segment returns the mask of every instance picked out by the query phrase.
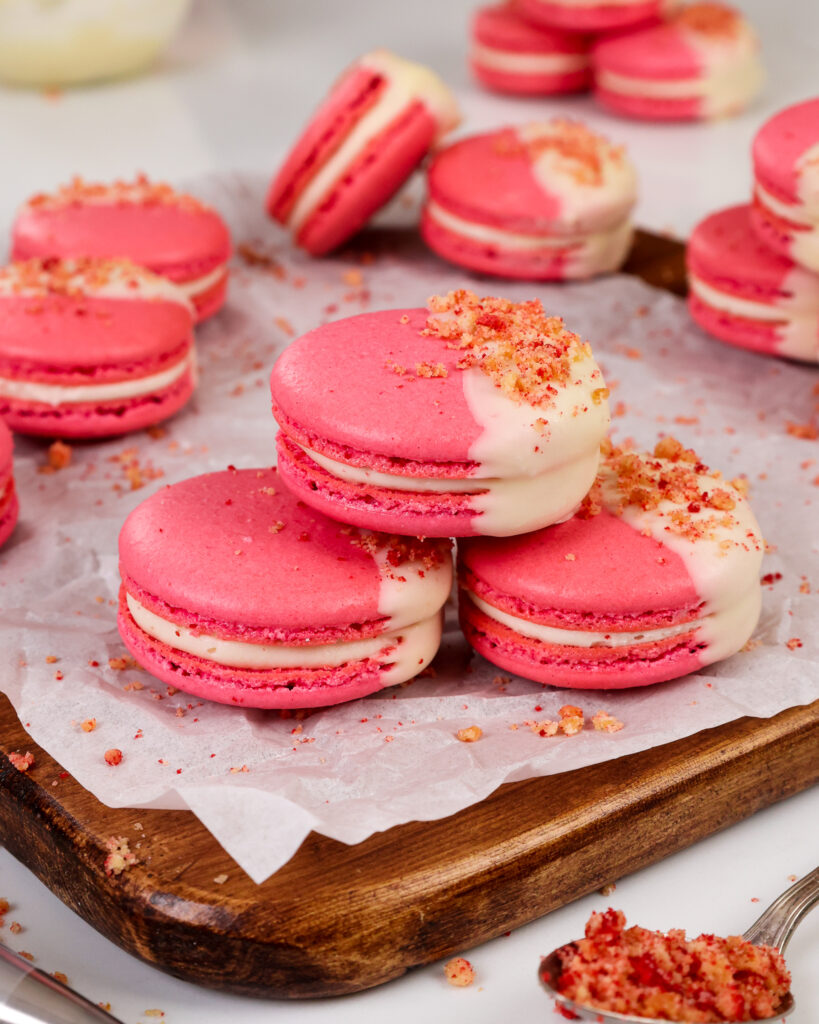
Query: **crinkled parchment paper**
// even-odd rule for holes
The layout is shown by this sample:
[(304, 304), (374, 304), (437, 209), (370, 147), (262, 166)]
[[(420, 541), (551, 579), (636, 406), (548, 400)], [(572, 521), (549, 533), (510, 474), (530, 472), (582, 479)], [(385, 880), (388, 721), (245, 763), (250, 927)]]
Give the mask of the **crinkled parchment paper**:
[[(410, 226), (417, 215), (412, 198), (397, 201), (380, 223), (337, 258), (315, 261), (295, 252), (262, 211), (263, 181), (236, 176), (192, 182), (190, 188), (224, 212), (239, 246), (228, 308), (198, 331), (202, 381), (195, 400), (159, 432), (74, 446), (70, 467), (45, 474), (47, 443), (17, 438), (15, 469), (23, 512), (13, 538), (0, 553), (0, 683), (33, 738), (104, 803), (114, 806), (189, 807), (252, 878), (259, 882), (287, 861), (311, 829), (351, 844), (406, 820), (439, 818), (479, 800), (506, 781), (565, 771), (661, 744), (742, 716), (768, 716), (819, 697), (819, 530), (817, 520), (819, 442), (795, 435), (817, 415), (817, 369), (759, 357), (710, 340), (689, 321), (682, 301), (626, 276), (569, 286), (477, 280), (429, 255)], [(592, 344), (612, 389), (615, 437), (652, 447), (660, 432), (672, 432), (730, 477), (747, 473), (759, 521), (772, 548), (763, 572), (783, 575), (766, 588), (763, 615), (751, 650), (686, 679), (628, 692), (561, 691), (507, 676), (469, 652), (452, 621), (433, 676), (301, 719), (207, 703), (168, 690), (140, 669), (112, 669), (107, 662), (126, 654), (116, 631), (117, 535), (126, 514), (160, 486), (224, 466), (253, 467), (273, 462), (275, 425), (270, 413), (268, 377), (271, 364), (291, 338), (325, 321), (371, 309), (422, 305), (430, 294), (463, 286), (520, 299), (536, 296)], [(550, 717), (565, 703), (579, 704), (588, 715), (605, 708), (626, 723), (616, 735), (587, 730), (573, 737), (542, 738), (523, 723)], [(479, 743), (458, 742), (455, 731), (477, 723), (484, 732)], [(102, 756), (112, 746), (124, 751), (123, 763), (110, 768)], [(97, 729), (84, 732), (79, 722), (94, 717)]]

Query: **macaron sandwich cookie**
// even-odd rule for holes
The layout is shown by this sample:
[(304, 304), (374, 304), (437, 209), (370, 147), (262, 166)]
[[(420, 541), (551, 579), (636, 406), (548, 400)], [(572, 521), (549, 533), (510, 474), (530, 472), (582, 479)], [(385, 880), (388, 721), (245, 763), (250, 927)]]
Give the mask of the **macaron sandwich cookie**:
[(129, 514), (119, 541), (121, 582), (118, 624), (124, 642), (137, 661), (157, 678), (196, 696), (250, 708), (303, 708), (330, 705), (365, 695), (416, 676), (436, 654), (442, 632), (442, 607), (450, 592), (452, 567), (448, 542), (420, 541), (371, 533), (339, 524), (310, 509), (282, 486), (274, 469), (229, 470), (191, 478), (158, 491)]
[(595, 485), (579, 513), (568, 522), (524, 536), (501, 540), (482, 538), (459, 542), (460, 623), (473, 648), (497, 666), (541, 683), (578, 688), (624, 688), (660, 682), (690, 673), (738, 652), (751, 636), (761, 610), (760, 568), (764, 546), (756, 520), (740, 488), (708, 470), (692, 452), (670, 437), (658, 443), (653, 455), (608, 448)]
[(315, 256), (324, 255), (351, 237), (400, 187), (439, 138), (456, 125), (460, 117), (453, 97), (442, 81), (429, 69), (401, 58), (383, 49), (362, 56), (336, 82), (285, 160), (270, 187), (267, 199), (268, 214), (288, 228), (296, 244)]
[(225, 301), (231, 243), (228, 229), (217, 212), (191, 196), (177, 191), (165, 183), (153, 183), (141, 174), (133, 181), (116, 181), (110, 184), (92, 183), (76, 178), (52, 193), (35, 195), (20, 209), (13, 228), (12, 255), (13, 260), (62, 258), (127, 259), (175, 283), (193, 303), (197, 322), (215, 313)]
[(819, 276), (798, 266), (791, 260), (763, 244), (753, 230), (750, 206), (746, 204), (724, 209), (709, 216), (694, 228), (687, 247), (687, 262), (689, 289), (688, 304), (692, 317), (707, 332), (724, 341), (759, 352), (814, 362), (819, 361)]
[(588, 88), (591, 83), (590, 43), (585, 36), (533, 25), (520, 16), (509, 3), (481, 8), (475, 13), (472, 23), (471, 68), (478, 80), (489, 89), (503, 93), (526, 95), (544, 95), (576, 92)]
[(764, 78), (757, 37), (740, 12), (725, 4), (707, 1), (686, 6), (661, 25), (599, 41), (593, 51), (596, 99), (609, 110), (627, 117), (652, 120), (696, 120), (729, 116), (745, 108), (760, 91)]
[(754, 191), (752, 220), (756, 232), (766, 245), (809, 270), (819, 273), (819, 97), (784, 109), (766, 122), (755, 137), (753, 145)]
[(278, 466), (283, 482), (305, 503), (337, 519), (365, 528), (426, 537), (503, 536), (537, 529), (571, 516), (594, 481), (599, 459), (599, 444), (609, 424), (608, 392), (589, 346), (565, 328), (560, 318), (546, 316), (539, 301), (516, 303), (460, 291), (430, 300), (429, 309), (392, 310), (361, 315), (321, 326), (290, 345), (274, 365), (271, 380), (274, 415), (279, 423)]
[(196, 377), (191, 306), (183, 293), (169, 281), (125, 261), (84, 260), (68, 261), (33, 259), (0, 268), (0, 415), (13, 430), (26, 434), (78, 438), (116, 435), (152, 425), (178, 411), (192, 394)]
[(560, 29), (571, 32), (596, 33), (629, 28), (659, 19), (673, 9), (678, 0), (514, 0), (514, 7), (520, 14), (535, 25)]
[(502, 277), (541, 280), (584, 278), (618, 269), (629, 251), (633, 233), (629, 215), (636, 198), (636, 174), (624, 151), (578, 122), (557, 119), (465, 138), (439, 152), (430, 165), (428, 175), (428, 200), (423, 211), (422, 234), (429, 246), (443, 258), (474, 271)]
[(0, 419), (0, 546), (4, 543), (12, 533), (18, 517), (19, 507), (13, 476), (13, 438), (7, 426)]

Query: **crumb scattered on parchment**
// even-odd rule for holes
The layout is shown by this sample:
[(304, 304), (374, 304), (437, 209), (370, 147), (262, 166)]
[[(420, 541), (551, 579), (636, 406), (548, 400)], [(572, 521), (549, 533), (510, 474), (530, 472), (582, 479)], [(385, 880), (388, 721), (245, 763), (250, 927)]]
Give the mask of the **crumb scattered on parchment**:
[(457, 987), (465, 987), (471, 985), (475, 978), (475, 972), (473, 967), (467, 959), (459, 957), (447, 962), (444, 966), (444, 971), (446, 979), (450, 985)]
[(612, 733), (620, 730), (624, 727), (624, 723), (606, 711), (601, 709), (594, 714), (592, 721), (594, 730)]
[(475, 725), (460, 729), (456, 734), (457, 739), (462, 742), (471, 743), (480, 739), (483, 735), (482, 730), (479, 726)]
[(789, 650), (795, 650), (802, 647), (803, 643), (801, 639), (797, 637), (792, 637), (785, 643)]
[(56, 980), (64, 985), (68, 985), (68, 979), (67, 975), (63, 972), (59, 971), (51, 972), (51, 976)]
[(615, 891), (616, 887), (616, 883), (608, 883), (602, 887), (599, 891), (600, 895), (607, 897)]
[(52, 474), (69, 466), (71, 462), (73, 453), (72, 448), (61, 441), (57, 440), (50, 445), (47, 451), (47, 462), (38, 467), (38, 473), (43, 474)]
[(31, 962), (33, 962), (35, 958), (33, 954), (27, 951), (23, 950), (19, 950), (18, 955)]
[(107, 764), (111, 766), (119, 765), (123, 759), (123, 752), (118, 748), (110, 748), (104, 752), (104, 759)]
[(104, 862), (105, 874), (118, 876), (125, 870), (138, 862), (136, 855), (129, 849), (129, 840), (125, 837), (118, 837), (112, 836), (106, 842), (106, 848), (109, 852)]
[(109, 668), (118, 671), (129, 669), (138, 668), (138, 664), (134, 658), (130, 656), (121, 656), (123, 657), (109, 658), (108, 663)]
[(96, 718), (91, 718), (81, 721), (81, 729), (86, 733), (94, 731), (96, 727), (97, 723)]

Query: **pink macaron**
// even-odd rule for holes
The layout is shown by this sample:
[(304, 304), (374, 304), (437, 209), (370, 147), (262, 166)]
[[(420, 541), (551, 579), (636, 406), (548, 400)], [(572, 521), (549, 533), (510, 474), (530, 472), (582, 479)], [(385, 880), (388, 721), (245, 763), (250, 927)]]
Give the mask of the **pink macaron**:
[(582, 91), (591, 85), (590, 41), (584, 36), (533, 25), (518, 14), (512, 5), (503, 4), (498, 6), (483, 7), (476, 12), (472, 21), (471, 68), (478, 80), (489, 89), (503, 93), (526, 95), (547, 95)]
[(13, 470), (13, 439), (11, 433), (5, 424), (0, 418), (0, 546), (4, 543), (12, 533), (18, 517), (19, 505), (14, 483)]
[(764, 124), (755, 137), (753, 145), (754, 187), (752, 223), (761, 240), (771, 248), (811, 271), (819, 272), (819, 97), (785, 108)]
[(819, 361), (819, 276), (796, 265), (793, 261), (764, 245), (752, 229), (750, 205), (740, 205), (716, 212), (697, 225), (690, 238), (687, 249), (690, 312), (699, 325), (709, 333), (729, 343), (760, 352), (814, 362)]
[(629, 251), (633, 232), (629, 214), (636, 200), (636, 174), (624, 151), (578, 122), (557, 119), (465, 138), (437, 153), (428, 170), (428, 199), (423, 212), (422, 235), (430, 247), (443, 258), (477, 272), (510, 278), (549, 280), (584, 278), (618, 269)]
[(282, 486), (275, 469), (226, 471), (195, 477), (159, 490), (129, 514), (119, 537), (121, 586), (118, 623), (122, 639), (137, 661), (157, 678), (194, 695), (227, 704), (260, 708), (302, 708), (330, 705), (366, 695), (416, 676), (435, 655), (441, 638), (443, 608), (453, 576), (448, 542), (424, 542), (363, 532), (335, 522), (309, 508)]
[(0, 268), (0, 416), (13, 430), (26, 434), (78, 438), (116, 435), (152, 425), (178, 411), (192, 394), (196, 377), (191, 305), (182, 292), (167, 280), (129, 262), (96, 260), (52, 261), (29, 260)]
[(231, 244), (228, 229), (217, 212), (191, 196), (174, 190), (169, 184), (153, 183), (141, 174), (133, 182), (117, 181), (110, 184), (90, 183), (77, 178), (52, 193), (35, 195), (21, 208), (13, 227), (12, 256), (14, 260), (61, 258), (127, 259), (173, 281), (194, 304), (197, 322), (209, 317), (221, 307), (225, 300)]
[(333, 250), (357, 232), (376, 211), (390, 199), (440, 137), (456, 125), (460, 117), (453, 96), (437, 75), (423, 66), (405, 60), (383, 49), (362, 56), (337, 81), (292, 149), (271, 184), (267, 198), (267, 213), (289, 229), (295, 243), (316, 257)]
[(694, 120), (729, 116), (745, 108), (758, 93), (764, 79), (757, 38), (751, 27), (738, 11), (721, 3), (701, 2), (685, 7), (664, 24), (600, 41), (593, 49), (595, 98), (609, 110), (627, 117), (652, 120)]
[(678, 0), (605, 0), (596, 2), (592, 0), (513, 0), (513, 6), (518, 13), (534, 25), (578, 33), (600, 33), (629, 28), (653, 22), (666, 15), (675, 7)]
[(654, 456), (609, 449), (595, 486), (580, 513), (568, 522), (524, 536), (502, 540), (482, 538), (459, 542), (460, 619), (469, 643), (493, 664), (540, 683), (580, 688), (625, 688), (659, 682), (690, 673), (738, 652), (750, 637), (759, 616), (761, 604), (760, 568), (764, 545), (753, 513), (739, 489), (702, 465), (695, 454), (669, 437), (659, 443)]
[(387, 310), (329, 323), (298, 339), (280, 356), (272, 371), (273, 412), (279, 424), (278, 465), (283, 480), (305, 503), (337, 519), (362, 527), (418, 536), (510, 535), (536, 529), (572, 515), (596, 477), (600, 444), (609, 421), (606, 387), (590, 350), (555, 317), (546, 317), (539, 302), (516, 303), (462, 292), (431, 300), (430, 309)]

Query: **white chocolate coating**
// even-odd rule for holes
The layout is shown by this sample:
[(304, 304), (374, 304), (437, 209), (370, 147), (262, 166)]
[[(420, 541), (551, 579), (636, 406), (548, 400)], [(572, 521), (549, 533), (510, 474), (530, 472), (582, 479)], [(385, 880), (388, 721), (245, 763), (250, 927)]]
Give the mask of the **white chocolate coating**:
[(806, 216), (812, 221), (819, 222), (819, 141), (802, 153), (797, 162), (797, 195), (804, 208)]
[(797, 225), (802, 225), (808, 230), (796, 228), (792, 233), (789, 254), (793, 260), (809, 270), (819, 273), (819, 223), (816, 216), (809, 212), (803, 204), (786, 203), (773, 195), (756, 182), (754, 187), (756, 199), (774, 215)]

